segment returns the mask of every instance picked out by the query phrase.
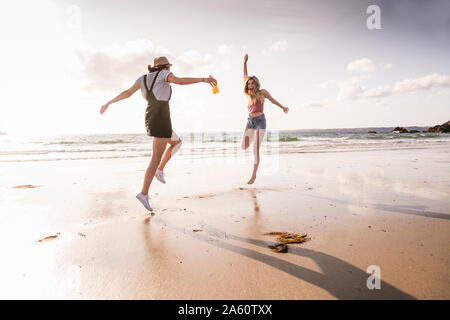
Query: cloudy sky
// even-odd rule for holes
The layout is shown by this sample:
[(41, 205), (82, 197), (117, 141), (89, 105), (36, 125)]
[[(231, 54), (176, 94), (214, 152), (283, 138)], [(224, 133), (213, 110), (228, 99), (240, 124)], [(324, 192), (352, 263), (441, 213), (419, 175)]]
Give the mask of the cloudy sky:
[[(0, 105), (0, 132), (21, 135), (48, 135), (66, 133), (145, 133), (144, 114), (146, 103), (138, 92), (131, 98), (112, 105), (102, 117), (99, 113), (100, 106), (134, 83), (156, 56), (166, 55), (173, 64), (172, 70), (176, 76), (204, 77), (211, 74), (218, 79), (220, 94), (212, 95), (209, 85), (174, 86), (171, 107), (173, 125), (177, 132), (243, 130), (246, 120), (246, 100), (242, 92), (242, 63), (244, 54), (249, 53), (249, 73), (258, 76), (263, 86), (280, 102), (292, 110), (287, 116), (269, 102), (264, 106), (269, 129), (339, 128), (349, 127), (431, 125), (440, 124), (450, 119), (450, 0), (375, 0), (371, 1), (359, 0), (257, 0), (189, 0), (150, 1), (146, 0), (71, 0), (17, 0), (3, 4), (0, 16), (1, 58), (0, 62), (2, 98)], [(366, 13), (370, 4), (380, 7), (379, 29), (368, 29), (367, 20), (374, 23), (374, 12)]]

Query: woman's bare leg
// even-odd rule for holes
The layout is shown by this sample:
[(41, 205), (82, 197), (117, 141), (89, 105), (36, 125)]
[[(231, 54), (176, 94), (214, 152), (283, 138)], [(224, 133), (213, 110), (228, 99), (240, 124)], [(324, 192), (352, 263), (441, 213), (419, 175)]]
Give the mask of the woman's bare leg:
[(247, 183), (249, 184), (253, 184), (256, 178), (256, 176), (260, 161), (260, 147), (264, 136), (265, 130), (256, 129), (254, 133), (254, 138), (255, 142), (253, 147), (254, 151), (254, 162), (253, 171), (252, 175), (250, 179)]
[(241, 145), (241, 148), (244, 150), (248, 149), (248, 148), (251, 144), (253, 140), (254, 134), (254, 129), (250, 129), (246, 128), (245, 129)]
[(145, 174), (144, 181), (141, 193), (144, 195), (147, 195), (152, 181), (163, 154), (168, 142), (168, 138), (163, 138), (153, 137), (153, 147), (151, 160)]
[(180, 144), (182, 143), (180, 138), (173, 132), (172, 138), (168, 140), (168, 144), (170, 145), (165, 152), (163, 158), (158, 167), (158, 171), (159, 170), (163, 171), (165, 166), (167, 163), (171, 158), (178, 150), (181, 146)]

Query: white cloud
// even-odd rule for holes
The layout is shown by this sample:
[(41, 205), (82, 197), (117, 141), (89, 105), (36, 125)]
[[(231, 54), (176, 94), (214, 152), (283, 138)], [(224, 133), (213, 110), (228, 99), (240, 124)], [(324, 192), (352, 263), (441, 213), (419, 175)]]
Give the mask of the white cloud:
[(347, 72), (360, 72), (367, 73), (372, 72), (376, 70), (375, 66), (372, 60), (367, 58), (361, 58), (363, 59), (356, 60), (349, 63), (346, 68)]
[(286, 51), (289, 47), (289, 46), (286, 40), (281, 40), (283, 41), (277, 41), (272, 43), (269, 47), (264, 49), (263, 52), (263, 54), (268, 54), (276, 52), (281, 52)]
[(337, 99), (338, 101), (349, 100), (354, 100), (359, 98), (363, 92), (363, 88), (358, 85), (354, 84), (352, 85), (342, 86), (339, 91)]
[(223, 44), (219, 46), (218, 51), (219, 53), (223, 55), (227, 55), (230, 54), (233, 46), (231, 45), (230, 45)]
[(368, 98), (373, 98), (384, 97), (390, 95), (392, 91), (391, 87), (387, 86), (380, 86), (375, 88), (365, 89), (362, 93), (361, 97)]
[(427, 76), (419, 78), (411, 79), (406, 79), (396, 83), (393, 87), (392, 90), (393, 93), (400, 92), (408, 92), (424, 90), (441, 87), (450, 87), (450, 76), (446, 75), (442, 75), (434, 73)]
[(115, 44), (97, 49), (86, 48), (77, 50), (77, 55), (81, 64), (81, 70), (77, 70), (79, 78), (85, 79), (85, 89), (99, 91), (97, 90), (113, 91), (122, 90), (132, 85), (133, 81), (140, 75), (146, 73), (148, 64), (153, 64), (153, 58), (160, 56), (166, 56), (173, 65), (174, 72), (179, 72), (183, 74), (202, 71), (206, 71), (202, 69), (210, 69), (212, 65), (212, 56), (208, 54), (202, 54), (194, 50), (189, 50), (178, 56), (176, 56), (164, 47), (155, 45), (152, 41), (145, 39), (130, 41), (122, 45)]
[(341, 87), (338, 96), (338, 100), (354, 100), (364, 98), (380, 98), (399, 93), (415, 92), (420, 91), (428, 90), (436, 88), (450, 87), (450, 76), (435, 73), (423, 77), (403, 80), (397, 82), (391, 86), (380, 86), (372, 88), (364, 88), (358, 84), (359, 83), (350, 81), (341, 83)]
[(441, 90), (436, 93), (440, 96), (445, 96), (450, 94), (450, 90)]
[(342, 81), (337, 82), (339, 89), (340, 87), (337, 99), (338, 101), (347, 100), (357, 99), (363, 91), (363, 87), (359, 83), (371, 77), (368, 75), (361, 75), (359, 76), (353, 76), (349, 79)]
[(317, 84), (317, 87), (322, 88), (328, 88), (337, 85), (341, 88), (344, 87), (354, 86), (358, 84), (362, 81), (371, 78), (369, 77), (371, 76), (363, 74), (365, 75), (353, 76), (346, 80), (342, 81), (330, 80)]
[(389, 63), (388, 64), (384, 64), (381, 66), (385, 69), (389, 69), (392, 68), (393, 64)]

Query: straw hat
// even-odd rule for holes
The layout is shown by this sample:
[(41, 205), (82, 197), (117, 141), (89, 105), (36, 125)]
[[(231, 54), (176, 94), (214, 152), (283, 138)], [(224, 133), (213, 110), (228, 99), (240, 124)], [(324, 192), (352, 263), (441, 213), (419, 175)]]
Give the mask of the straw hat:
[(158, 57), (154, 59), (154, 66), (155, 68), (159, 66), (165, 65), (172, 66), (172, 64), (170, 64), (167, 58), (163, 56), (159, 57)]

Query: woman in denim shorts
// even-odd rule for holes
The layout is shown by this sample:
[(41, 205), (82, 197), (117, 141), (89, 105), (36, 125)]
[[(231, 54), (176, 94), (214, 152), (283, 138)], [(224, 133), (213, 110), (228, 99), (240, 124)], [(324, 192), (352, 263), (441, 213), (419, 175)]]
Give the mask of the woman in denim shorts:
[(245, 84), (244, 89), (244, 93), (248, 99), (248, 110), (249, 114), (242, 142), (242, 149), (246, 150), (255, 139), (254, 148), (254, 161), (253, 172), (248, 184), (253, 184), (255, 180), (260, 160), (260, 151), (259, 151), (261, 143), (264, 137), (266, 126), (266, 119), (263, 112), (264, 106), (264, 100), (267, 99), (279, 107), (287, 114), (290, 108), (285, 107), (273, 98), (267, 90), (261, 88), (258, 78), (254, 76), (248, 76), (247, 69), (247, 64), (248, 56), (247, 53), (244, 57), (244, 80)]

